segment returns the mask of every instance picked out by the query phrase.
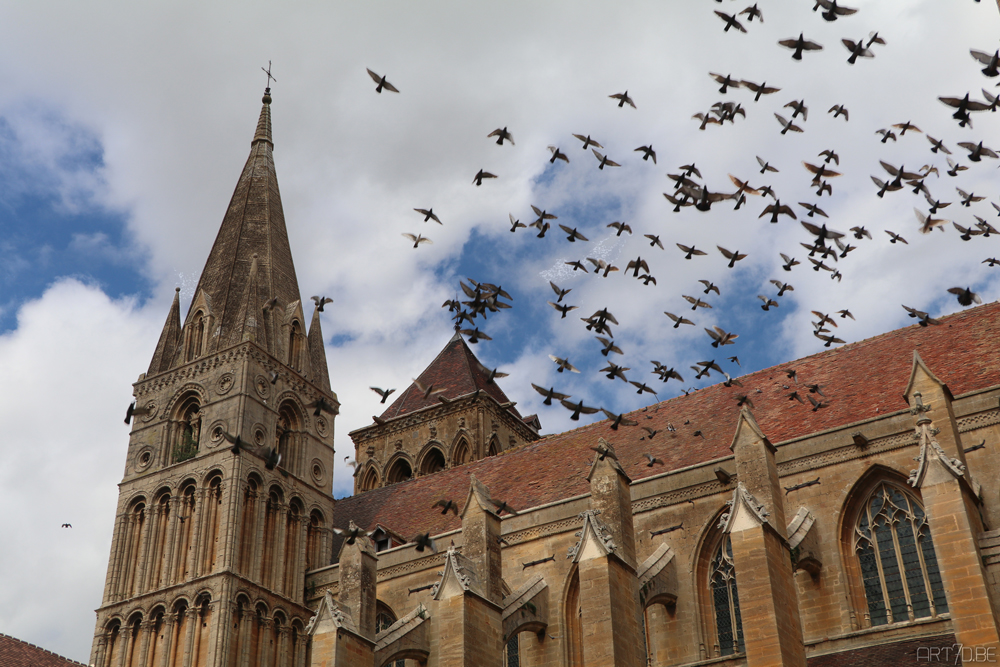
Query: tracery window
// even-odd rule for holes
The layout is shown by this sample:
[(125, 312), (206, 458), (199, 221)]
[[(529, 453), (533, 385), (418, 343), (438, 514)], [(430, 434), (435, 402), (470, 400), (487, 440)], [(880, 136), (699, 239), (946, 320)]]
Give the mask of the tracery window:
[(520, 667), (519, 639), (519, 635), (515, 633), (510, 637), (505, 646), (503, 663), (504, 667)]
[(936, 616), (948, 611), (947, 605), (931, 536), (924, 512), (915, 499), (898, 486), (888, 483), (881, 483), (873, 491), (866, 501), (856, 523), (854, 549), (858, 558), (868, 609), (868, 618), (872, 626)]
[[(396, 620), (392, 614), (384, 607), (380, 605), (376, 617), (376, 625), (375, 629), (376, 635), (380, 633), (391, 626)], [(393, 663), (393, 667), (405, 667), (405, 659), (398, 659)]]
[(716, 652), (720, 655), (730, 655), (744, 652), (744, 640), (735, 569), (733, 561), (732, 547), (730, 538), (727, 534), (722, 540), (712, 560), (709, 572), (709, 580), (716, 623), (718, 643)]

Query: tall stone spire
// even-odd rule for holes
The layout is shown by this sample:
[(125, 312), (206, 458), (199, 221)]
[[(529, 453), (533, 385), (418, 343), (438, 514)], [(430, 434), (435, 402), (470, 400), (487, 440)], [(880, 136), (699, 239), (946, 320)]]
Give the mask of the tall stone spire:
[[(195, 294), (194, 302), (198, 302), (199, 293), (203, 292), (211, 309), (216, 329), (212, 331), (206, 346), (208, 353), (248, 339), (245, 327), (259, 321), (264, 304), (276, 298), (275, 306), (282, 311), (290, 304), (301, 300), (287, 235), (272, 153), (270, 106), (271, 98), (268, 87), (263, 97), (261, 113), (251, 145), (250, 154), (238, 181), (218, 234), (202, 273)], [(262, 335), (256, 339), (272, 354), (276, 354), (275, 341)], [(243, 303), (247, 295), (253, 295), (254, 303)], [(257, 264), (256, 274), (250, 270), (255, 257)]]
[(172, 303), (147, 373), (149, 375), (153, 375), (169, 369), (181, 338), (181, 330), (179, 298), (180, 288), (176, 288)]

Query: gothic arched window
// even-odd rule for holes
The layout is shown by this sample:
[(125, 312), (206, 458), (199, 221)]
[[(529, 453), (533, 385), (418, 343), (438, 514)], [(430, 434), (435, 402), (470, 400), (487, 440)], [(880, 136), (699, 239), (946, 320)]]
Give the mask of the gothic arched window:
[(185, 461), (197, 455), (199, 445), (201, 425), (200, 403), (197, 395), (192, 393), (180, 401), (175, 413), (174, 424), (174, 440), (172, 452), (174, 463)]
[(433, 447), (425, 454), (420, 465), (420, 473), (423, 475), (431, 474), (444, 469), (446, 464), (444, 456), (440, 449)]
[(402, 458), (393, 463), (386, 476), (386, 484), (389, 485), (405, 481), (412, 477), (412, 470), (408, 461)]
[(359, 491), (368, 491), (378, 487), (379, 481), (378, 473), (374, 467), (370, 467), (362, 476)]
[(717, 633), (718, 653), (723, 656), (744, 652), (743, 632), (731, 542), (729, 536), (725, 535), (719, 544), (711, 563), (709, 574), (709, 581)]
[[(381, 603), (377, 603), (377, 608), (375, 629), (376, 635), (380, 633), (391, 626), (396, 620), (395, 616), (389, 608)], [(398, 659), (393, 663), (393, 667), (405, 667), (405, 659)]]
[(884, 482), (877, 485), (861, 508), (855, 527), (854, 551), (858, 558), (868, 610), (868, 617), (872, 626), (936, 616), (948, 610), (932, 540), (925, 514), (915, 498), (894, 484)]
[(463, 465), (469, 462), (470, 458), (470, 449), (466, 440), (463, 438), (454, 446), (452, 457), (453, 465)]

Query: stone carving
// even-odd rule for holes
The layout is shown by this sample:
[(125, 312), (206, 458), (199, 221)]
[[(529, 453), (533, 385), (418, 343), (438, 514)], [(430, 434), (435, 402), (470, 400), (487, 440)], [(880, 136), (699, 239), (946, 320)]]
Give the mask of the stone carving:
[(922, 483), (930, 462), (936, 458), (956, 478), (965, 476), (966, 467), (959, 459), (948, 456), (941, 446), (934, 437), (939, 431), (931, 426), (932, 421), (925, 413), (930, 410), (930, 405), (923, 404), (921, 392), (914, 393), (915, 405), (911, 409), (911, 413), (918, 417), (915, 429), (915, 433), (919, 439), (919, 455), (913, 459), (918, 462), (918, 467), (910, 471), (909, 484), (914, 487), (919, 487)]
[(769, 514), (762, 503), (758, 502), (741, 481), (734, 490), (732, 499), (726, 502), (730, 509), (722, 514), (718, 526), (724, 532), (728, 533), (732, 529), (733, 520), (739, 512), (740, 507), (745, 508), (749, 514), (759, 524), (767, 523)]
[(579, 539), (573, 546), (569, 548), (567, 558), (575, 561), (579, 561), (584, 546), (590, 537), (604, 554), (615, 553), (618, 548), (609, 529), (596, 516), (600, 514), (600, 510), (586, 510), (577, 516), (583, 520), (583, 527), (575, 534)]

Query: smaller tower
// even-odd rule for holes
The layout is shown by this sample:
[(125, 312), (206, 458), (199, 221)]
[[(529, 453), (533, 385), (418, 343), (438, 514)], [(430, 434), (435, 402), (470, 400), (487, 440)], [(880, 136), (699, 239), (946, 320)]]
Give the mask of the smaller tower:
[(536, 416), (522, 417), (493, 378), (493, 373), (476, 358), (460, 334), (456, 332), (439, 354), (411, 385), (378, 417), (373, 417), (375, 424), (350, 432), (356, 451), (355, 494), (484, 458), (537, 439), (540, 425)]

